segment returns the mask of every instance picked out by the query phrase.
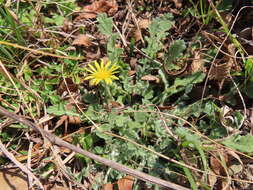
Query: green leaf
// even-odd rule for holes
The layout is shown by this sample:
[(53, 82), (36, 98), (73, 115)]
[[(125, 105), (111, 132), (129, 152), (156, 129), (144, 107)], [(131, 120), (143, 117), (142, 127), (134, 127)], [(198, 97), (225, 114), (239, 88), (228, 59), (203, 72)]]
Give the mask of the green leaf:
[(80, 115), (76, 113), (65, 109), (64, 105), (62, 104), (57, 104), (59, 105), (55, 105), (48, 107), (47, 112), (47, 113), (52, 114), (58, 116), (65, 115), (74, 116), (78, 116)]
[(114, 63), (118, 63), (119, 61), (120, 56), (123, 52), (123, 50), (124, 49), (115, 47), (116, 41), (118, 38), (118, 34), (111, 34), (111, 35), (107, 44), (107, 51), (109, 59)]
[(64, 23), (65, 17), (58, 15), (54, 15), (53, 17), (56, 25), (58, 26), (62, 26)]
[(119, 115), (121, 116), (117, 116), (115, 119), (115, 122), (117, 126), (122, 127), (123, 127), (125, 123), (128, 119), (128, 118), (122, 115)]
[(175, 40), (171, 46), (170, 46), (169, 50), (169, 54), (166, 56), (167, 58), (166, 64), (172, 63), (172, 62), (181, 57), (181, 56), (183, 52), (186, 48), (185, 42), (182, 40), (176, 40), (176, 42)]
[(113, 33), (113, 22), (112, 18), (108, 17), (107, 16), (105, 13), (98, 15), (97, 20), (99, 24), (98, 25), (98, 30), (103, 34), (108, 36), (109, 38), (107, 45), (107, 52), (109, 59), (110, 60), (115, 63), (118, 63), (120, 60), (120, 56), (123, 52), (123, 50), (124, 49), (115, 47), (116, 43), (116, 39), (117, 40), (119, 36), (117, 33)]
[(223, 141), (222, 140), (222, 145), (223, 144), (231, 148), (242, 152), (249, 153), (253, 153), (253, 136), (249, 134), (245, 135), (247, 136), (236, 135), (229, 138)]
[(220, 11), (230, 11), (233, 7), (233, 2), (237, 2), (235, 1), (227, 0), (223, 0), (218, 4), (217, 9)]
[(182, 138), (189, 142), (197, 145), (201, 145), (202, 143), (199, 137), (199, 136), (196, 135), (191, 133), (187, 128), (182, 127), (178, 127), (175, 131), (176, 134)]
[(148, 114), (143, 112), (134, 112), (134, 119), (138, 122), (145, 122), (147, 120)]
[(140, 122), (132, 121), (128, 121), (128, 124), (129, 130), (133, 130), (141, 127), (143, 125), (139, 123)]
[(205, 74), (201, 72), (197, 72), (184, 78), (176, 78), (176, 79), (173, 86), (175, 87), (173, 88), (176, 88), (180, 86), (186, 87), (187, 86), (190, 84), (196, 84), (202, 82), (205, 77)]
[(166, 31), (168, 31), (171, 27), (173, 25), (172, 18), (173, 20), (173, 15), (169, 13), (167, 14), (165, 14), (160, 17), (154, 19), (152, 22), (149, 27), (149, 30), (151, 37), (155, 37), (159, 39), (166, 37)]
[(192, 190), (198, 190), (197, 185), (195, 181), (193, 176), (192, 176), (191, 172), (188, 168), (184, 167), (183, 168), (183, 169), (188, 180), (189, 180), (191, 187)]
[(99, 32), (103, 33), (105, 35), (111, 36), (112, 34), (113, 26), (113, 22), (112, 18), (106, 17), (108, 16), (104, 13), (100, 14), (98, 14), (97, 18), (98, 24), (98, 28)]
[(83, 98), (86, 103), (93, 104), (98, 104), (99, 102), (99, 97), (96, 95), (92, 93), (88, 93), (84, 94)]
[(106, 131), (104, 132), (112, 130), (111, 129), (111, 125), (105, 124), (102, 125), (98, 127), (100, 128), (97, 130), (96, 131), (96, 135), (101, 138), (105, 140), (107, 140), (111, 139), (111, 136), (108, 135), (102, 132)]
[(169, 97), (174, 94), (185, 90), (187, 86), (199, 83), (203, 81), (205, 77), (205, 74), (201, 72), (197, 72), (193, 74), (182, 78), (177, 77), (174, 83), (171, 87), (165, 89), (165, 90), (159, 97), (160, 101), (163, 102)]
[(172, 14), (169, 13), (154, 19), (152, 22), (149, 27), (150, 37), (147, 37), (145, 38), (148, 44), (147, 48), (142, 49), (146, 54), (152, 58), (155, 58), (158, 51), (160, 51), (163, 47), (163, 46), (162, 42), (167, 35), (169, 33), (165, 31), (167, 31), (170, 29), (173, 24), (172, 20), (173, 18)]
[(85, 134), (81, 136), (79, 140), (79, 142), (82, 146), (83, 149), (88, 150), (92, 147), (93, 143), (93, 139), (91, 135), (92, 134)]

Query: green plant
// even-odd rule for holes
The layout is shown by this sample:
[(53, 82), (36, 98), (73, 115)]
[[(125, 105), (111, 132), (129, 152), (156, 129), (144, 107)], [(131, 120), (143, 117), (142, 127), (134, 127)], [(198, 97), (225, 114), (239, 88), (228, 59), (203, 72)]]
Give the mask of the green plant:
[(123, 49), (121, 48), (116, 47), (116, 43), (119, 37), (119, 35), (118, 34), (113, 32), (113, 22), (112, 18), (107, 17), (107, 15), (105, 14), (99, 14), (97, 18), (98, 24), (98, 28), (100, 32), (108, 37), (107, 48), (107, 53), (110, 61), (111, 61), (114, 63), (119, 63), (121, 59), (120, 58), (121, 54), (123, 53)]
[[(216, 141), (228, 147), (252, 155), (252, 147), (245, 142), (252, 142), (252, 136), (239, 134), (220, 140), (229, 135), (227, 127), (245, 132), (241, 127), (243, 116), (240, 110), (232, 110), (227, 118), (220, 105), (227, 102), (220, 99), (223, 95), (216, 97), (216, 84), (207, 83), (208, 97), (200, 99), (194, 96), (203, 86), (203, 80), (207, 77), (204, 72), (186, 72), (182, 75), (171, 75), (170, 73), (181, 71), (183, 65), (189, 66), (193, 59), (203, 65), (205, 71), (218, 51), (199, 36), (189, 37), (187, 32), (180, 33), (185, 27), (176, 22), (184, 20), (185, 15), (163, 14), (164, 10), (177, 1), (136, 1), (131, 5), (137, 21), (126, 11), (121, 11), (125, 1), (118, 3), (119, 14), (98, 10), (93, 13), (104, 12), (89, 19), (77, 20), (78, 16), (85, 17), (87, 13), (75, 0), (56, 0), (54, 1), (18, 1), (7, 6), (0, 5), (0, 35), (2, 40), (27, 47), (0, 45), (0, 58), (4, 65), (0, 67), (0, 105), (38, 123), (51, 130), (62, 122), (68, 125), (67, 136), (62, 137), (77, 146), (101, 156), (157, 177), (196, 189), (211, 189), (208, 178), (212, 168), (209, 161), (211, 152), (217, 150)], [(58, 155), (66, 167), (66, 174), (77, 182), (82, 183), (93, 175), (92, 188), (99, 189), (105, 183), (115, 183), (123, 174), (79, 154), (68, 160), (69, 152), (61, 151)], [(12, 121), (5, 117), (0, 117), (1, 127), (0, 139), (14, 155), (29, 156), (27, 135), (34, 137), (34, 133), (28, 127)], [(182, 2), (184, 6), (176, 9), (183, 12), (192, 14), (196, 20), (194, 28), (210, 27), (209, 32), (220, 30), (213, 21), (214, 11), (224, 11), (231, 2), (224, 0), (225, 5), (214, 8), (204, 0), (192, 2)], [(52, 152), (39, 144), (39, 150), (47, 150), (39, 153), (41, 162), (32, 162), (38, 168), (32, 171), (47, 181), (55, 174), (62, 172), (53, 161)], [(245, 97), (252, 98), (253, 86), (253, 72), (252, 59), (248, 58), (243, 63), (244, 69), (231, 74)], [(137, 24), (141, 25), (142, 19), (147, 16), (145, 11), (149, 11), (150, 25), (139, 28), (144, 40), (143, 42), (137, 40), (132, 34)], [(70, 43), (80, 32), (96, 37), (89, 39), (92, 43), (78, 47)], [(159, 189), (159, 187), (136, 180), (134, 189)], [(224, 91), (233, 99), (236, 91), (226, 79)], [(85, 60), (78, 62), (59, 55), (77, 56), (84, 53)], [(125, 29), (121, 19), (125, 12), (128, 16), (125, 23), (130, 25)], [(88, 5), (89, 9), (96, 9), (101, 1), (93, 1), (97, 3)], [(61, 126), (54, 131), (56, 135), (63, 135)], [(108, 62), (95, 62), (102, 57), (110, 58)], [(228, 36), (230, 32), (225, 24), (219, 20)], [(5, 68), (12, 75), (8, 78), (1, 68)], [(2, 165), (10, 162), (1, 156), (0, 161)], [(71, 122), (72, 117), (79, 117), (79, 123)], [(52, 54), (36, 53), (41, 49)], [(201, 58), (195, 58), (196, 50)], [(221, 159), (225, 169), (227, 164)], [(155, 6), (159, 7), (156, 11), (152, 11)], [(220, 15), (216, 13), (216, 18), (220, 19)], [(48, 117), (48, 113), (55, 118)], [(93, 56), (95, 51), (99, 52)]]
[(199, 17), (197, 18), (201, 18), (202, 22), (204, 25), (208, 25), (210, 22), (213, 16), (213, 12), (210, 5), (209, 4), (207, 0), (200, 0), (199, 3), (193, 2), (193, 0), (190, 0), (191, 5), (192, 3), (193, 8), (189, 10), (186, 11), (190, 11), (190, 13), (194, 16)]
[(169, 14), (164, 14), (163, 16), (156, 18), (153, 20), (148, 29), (149, 30), (150, 36), (145, 38), (147, 42), (147, 47), (143, 49), (142, 49), (151, 59), (155, 59), (157, 57), (157, 53), (161, 50), (163, 49), (163, 42), (168, 33), (167, 31), (171, 28), (174, 23), (172, 20), (173, 18), (172, 14), (171, 14), (167, 13)]

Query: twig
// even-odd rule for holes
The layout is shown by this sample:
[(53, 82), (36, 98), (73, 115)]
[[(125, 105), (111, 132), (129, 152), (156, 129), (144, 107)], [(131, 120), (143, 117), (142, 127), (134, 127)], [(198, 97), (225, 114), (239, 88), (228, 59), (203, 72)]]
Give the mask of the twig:
[(169, 135), (177, 141), (179, 140), (179, 137), (177, 135), (173, 134), (172, 130), (168, 127), (166, 123), (166, 119), (165, 119), (163, 114), (161, 113), (160, 109), (156, 106), (157, 109), (160, 116), (160, 117), (162, 124)]
[(83, 155), (94, 160), (103, 164), (119, 171), (135, 177), (142, 180), (167, 188), (171, 190), (189, 190), (188, 188), (169, 182), (152, 176), (136, 170), (130, 168), (121, 164), (112, 161), (101, 157), (90, 152), (83, 150), (82, 149), (71, 144), (48, 132), (40, 128), (40, 129), (33, 123), (19, 116), (8, 111), (2, 107), (0, 105), (0, 114), (13, 119), (30, 127), (37, 132), (40, 133), (46, 137), (52, 144), (64, 147), (69, 149), (75, 152)]
[(243, 118), (238, 128), (238, 130), (240, 130), (247, 116), (245, 115), (247, 115), (247, 111), (245, 102), (241, 93), (237, 85), (233, 79), (231, 75), (230, 78), (234, 85), (237, 91), (242, 103), (244, 112)]
[[(28, 169), (32, 170), (31, 169), (31, 162), (32, 152), (33, 142), (30, 142), (29, 147), (28, 154), (27, 165)], [(28, 176), (28, 183), (29, 189), (32, 189), (33, 183), (32, 185), (33, 180), (32, 182), (32, 178), (29, 174)]]
[[(201, 106), (203, 102), (202, 102), (204, 97), (207, 85), (208, 80), (215, 63), (215, 61), (218, 56), (218, 55), (222, 48), (228, 38), (229, 37), (231, 36), (231, 32), (239, 15), (241, 11), (242, 10), (248, 6), (244, 6), (246, 7), (242, 7), (237, 14), (233, 22), (231, 27), (230, 28), (227, 32), (227, 34), (225, 38), (219, 47), (216, 54), (215, 55), (212, 62), (204, 84), (204, 87), (202, 93), (201, 104)], [(214, 3), (210, 0), (208, 0), (213, 9), (215, 10), (216, 14), (220, 15), (219, 14), (219, 13), (213, 4)], [(221, 16), (218, 18), (222, 19)], [(222, 22), (224, 21), (222, 20), (221, 20)]]
[(79, 57), (63, 56), (55, 54), (42, 51), (34, 49), (33, 49), (16, 44), (12, 43), (11, 43), (4, 41), (0, 41), (0, 44), (3, 45), (9, 46), (20, 49), (26, 50), (32, 52), (36, 54), (40, 54), (44, 56), (49, 56), (63, 59), (78, 60), (82, 60), (85, 58), (83, 57)]

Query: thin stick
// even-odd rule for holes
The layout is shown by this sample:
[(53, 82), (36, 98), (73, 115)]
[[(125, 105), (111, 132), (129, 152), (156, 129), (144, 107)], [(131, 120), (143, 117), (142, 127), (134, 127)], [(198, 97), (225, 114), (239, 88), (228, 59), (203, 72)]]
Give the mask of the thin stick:
[[(28, 153), (27, 164), (28, 169), (31, 170), (31, 162), (32, 152), (33, 142), (30, 142), (29, 147)], [(28, 176), (28, 183), (29, 189), (32, 189), (33, 183), (32, 185), (33, 180), (32, 182), (32, 178), (29, 174)]]
[(16, 48), (26, 50), (37, 54), (41, 54), (41, 55), (54, 57), (63, 59), (78, 60), (82, 60), (85, 58), (83, 57), (79, 57), (63, 56), (54, 54), (38, 50), (33, 49), (26, 47), (16, 44), (11, 43), (4, 41), (0, 41), (0, 44), (13, 47)]

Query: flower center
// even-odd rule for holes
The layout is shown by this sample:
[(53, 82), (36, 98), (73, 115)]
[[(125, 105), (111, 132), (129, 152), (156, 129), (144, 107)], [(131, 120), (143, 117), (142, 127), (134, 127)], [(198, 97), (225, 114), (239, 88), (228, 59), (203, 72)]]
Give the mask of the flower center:
[(95, 73), (94, 72), (94, 77), (98, 79), (103, 80), (109, 78), (110, 78), (111, 75), (110, 72), (103, 70), (100, 71)]

